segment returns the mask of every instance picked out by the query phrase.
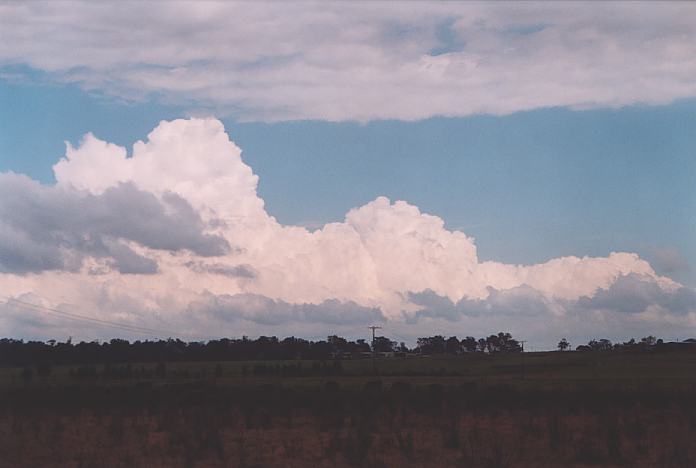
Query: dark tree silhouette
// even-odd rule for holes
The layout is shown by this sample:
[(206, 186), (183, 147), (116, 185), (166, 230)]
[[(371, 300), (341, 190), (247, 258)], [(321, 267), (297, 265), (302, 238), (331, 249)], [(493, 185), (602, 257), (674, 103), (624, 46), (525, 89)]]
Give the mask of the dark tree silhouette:
[(378, 352), (394, 352), (396, 349), (397, 343), (388, 339), (388, 338), (381, 336), (375, 338), (373, 345), (374, 347), (373, 351)]
[(445, 351), (445, 340), (443, 336), (439, 335), (431, 337), (423, 337), (417, 339), (417, 349), (420, 353), (425, 354), (443, 354)]
[(611, 341), (603, 338), (598, 340), (592, 340), (586, 345), (593, 351), (608, 351), (614, 349)]
[(451, 336), (446, 340), (445, 345), (445, 353), (455, 355), (460, 353), (460, 343), (459, 339), (455, 336)]
[(513, 339), (510, 333), (502, 333), (502, 332), (497, 335), (490, 335), (486, 340), (486, 350), (490, 353), (500, 353), (521, 352), (522, 348), (519, 342)]
[[(324, 360), (344, 358), (360, 358), (371, 352), (371, 347), (363, 338), (353, 341), (334, 335), (325, 340), (313, 341), (295, 337), (288, 337), (281, 340), (274, 336), (262, 336), (256, 339), (245, 337), (235, 339), (225, 338), (203, 342), (185, 342), (179, 339), (132, 341), (118, 339), (102, 342), (57, 342), (53, 340), (46, 342), (9, 339), (0, 339), (0, 364), (28, 368), (40, 376), (49, 376), (53, 366), (70, 364), (80, 366), (75, 368), (75, 374), (84, 377), (91, 376), (91, 371), (82, 369), (104, 366), (106, 376), (116, 377), (127, 372), (115, 364), (140, 363), (159, 363), (152, 372), (165, 377), (167, 370), (163, 363), (187, 361), (265, 360)], [(521, 345), (508, 333), (499, 333), (477, 340), (470, 336), (460, 340), (455, 335), (446, 339), (440, 335), (418, 338), (415, 352), (425, 355), (432, 354), (448, 354), (453, 355), (476, 352), (500, 353), (521, 351)], [(398, 344), (386, 337), (377, 337), (375, 341), (375, 350), (379, 352), (413, 352), (404, 343)], [(277, 372), (296, 372), (288, 368)]]
[(649, 347), (653, 346), (658, 343), (656, 342), (658, 341), (654, 336), (650, 335), (646, 337), (644, 337), (640, 340), (640, 344), (644, 346)]
[(460, 345), (462, 351), (468, 353), (473, 353), (477, 351), (478, 345), (477, 339), (471, 336), (467, 336), (467, 337), (461, 340)]

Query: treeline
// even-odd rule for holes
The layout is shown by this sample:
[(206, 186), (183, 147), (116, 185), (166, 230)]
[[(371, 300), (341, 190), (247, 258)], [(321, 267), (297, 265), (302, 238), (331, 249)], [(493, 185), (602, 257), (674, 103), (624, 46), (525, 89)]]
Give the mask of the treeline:
[[(269, 337), (230, 339), (186, 342), (178, 339), (133, 341), (118, 339), (101, 342), (96, 341), (88, 342), (27, 341), (7, 338), (0, 339), (0, 365), (22, 366), (48, 364), (58, 365), (69, 364), (141, 363), (150, 362), (254, 360), (310, 360), (351, 359), (369, 357), (375, 353), (380, 356), (431, 355), (456, 355), (476, 353), (496, 354), (523, 352), (522, 344), (510, 334), (503, 332), (478, 339), (470, 336), (460, 339), (455, 336), (447, 337), (440, 335), (418, 338), (416, 346), (412, 348), (384, 337), (377, 337), (372, 344), (361, 338), (353, 341), (334, 335), (324, 340), (313, 341), (295, 337), (288, 337), (281, 340), (274, 336)], [(696, 346), (696, 340), (686, 340), (680, 343), (664, 343), (662, 339), (650, 336), (614, 344), (608, 339), (595, 339), (576, 347), (576, 351), (612, 351), (636, 349), (664, 349), (689, 345)], [(558, 349), (563, 351), (572, 349), (571, 343), (564, 339), (558, 343)]]
[(483, 353), (510, 353), (523, 351), (522, 347), (519, 341), (514, 339), (510, 333), (501, 333), (496, 334), (488, 336), (490, 337), (477, 339), (470, 336), (460, 340), (455, 336), (446, 339), (442, 336), (437, 336), (426, 338), (419, 338), (417, 342), (417, 350), (422, 353), (427, 354), (446, 354)]
[(134, 341), (119, 339), (101, 342), (86, 342), (28, 341), (12, 339), (0, 339), (0, 365), (24, 366), (48, 363), (53, 365), (152, 362), (249, 360), (319, 360), (369, 357), (375, 352), (381, 356), (449, 354), (453, 355), (467, 353), (505, 353), (522, 351), (521, 344), (508, 333), (499, 333), (482, 339), (435, 336), (418, 338), (416, 347), (412, 348), (384, 337), (377, 337), (371, 345), (364, 338), (353, 341), (334, 335), (324, 340), (313, 341), (294, 337), (279, 339), (274, 336), (268, 337), (212, 340), (205, 342), (186, 342), (178, 339)]
[[(678, 347), (692, 345), (696, 345), (696, 340), (688, 339), (681, 342), (674, 342), (666, 343), (662, 340), (651, 335), (637, 340), (634, 338), (624, 342), (614, 343), (610, 340), (605, 338), (591, 340), (586, 344), (582, 344), (576, 347), (576, 351), (613, 351), (643, 349)], [(558, 345), (558, 349), (562, 351), (566, 350), (570, 348), (570, 343), (563, 339)]]

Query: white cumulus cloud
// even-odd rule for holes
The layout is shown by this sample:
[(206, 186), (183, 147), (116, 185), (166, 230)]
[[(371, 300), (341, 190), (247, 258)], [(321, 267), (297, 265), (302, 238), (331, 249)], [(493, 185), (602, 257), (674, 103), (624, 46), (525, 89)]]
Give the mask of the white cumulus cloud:
[[(380, 319), (400, 324), (438, 320), (467, 324), (476, 317), (483, 322), (505, 316), (513, 329), (516, 320), (551, 320), (560, 322), (614, 314), (624, 320), (635, 320), (658, 310), (678, 321), (690, 320), (696, 313), (693, 292), (654, 272), (649, 263), (632, 253), (613, 253), (607, 257), (562, 257), (532, 266), (479, 261), (474, 239), (459, 231), (445, 229), (442, 218), (422, 212), (414, 205), (381, 197), (347, 212), (345, 220), (311, 231), (303, 227), (280, 224), (266, 212), (256, 190), (258, 179), (217, 119), (190, 119), (161, 122), (144, 141), (137, 142), (130, 151), (87, 135), (77, 147), (68, 146), (65, 157), (54, 166), (57, 184), (48, 188), (21, 176), (6, 174), (0, 177), (0, 192), (15, 195), (0, 200), (6, 225), (59, 258), (47, 267), (25, 267), (36, 259), (28, 254), (26, 263), (3, 260), (23, 257), (24, 243), (0, 249), (0, 283), (6, 296), (35, 295), (47, 303), (103, 318), (167, 329), (183, 329), (206, 335), (225, 333), (222, 322), (244, 323), (250, 331), (282, 326), (287, 330), (300, 323), (339, 327)], [(17, 198), (33, 209), (9, 216)], [(632, 315), (620, 310), (627, 296), (634, 297)], [(19, 321), (6, 318), (11, 324), (0, 323), (0, 331), (17, 330)], [(37, 231), (46, 221), (61, 238)], [(81, 222), (56, 221), (56, 210)], [(25, 203), (38, 197), (43, 201)]]

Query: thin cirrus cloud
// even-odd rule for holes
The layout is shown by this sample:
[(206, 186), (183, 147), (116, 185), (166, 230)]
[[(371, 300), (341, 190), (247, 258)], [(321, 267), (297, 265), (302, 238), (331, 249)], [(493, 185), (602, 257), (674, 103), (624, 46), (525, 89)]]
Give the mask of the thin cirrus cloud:
[(328, 3), (136, 2), (101, 3), (9, 2), (0, 6), (0, 71), (5, 79), (30, 80), (33, 71), (44, 72), (50, 81), (78, 84), (86, 90), (130, 100), (155, 99), (242, 120), (269, 121), (315, 119), (335, 121), (386, 119), (416, 120), (436, 116), (464, 116), (483, 113), (505, 114), (538, 108), (560, 106), (575, 108), (612, 107), (641, 103), (659, 104), (696, 95), (696, 6), (685, 2), (636, 5), (623, 2), (591, 3), (416, 3)]
[[(0, 181), (3, 236), (14, 235), (27, 241), (0, 252), (0, 278), (7, 297), (30, 297), (42, 304), (127, 324), (213, 336), (243, 330), (246, 334), (326, 332), (354, 329), (379, 320), (399, 329), (402, 336), (444, 327), (449, 333), (491, 332), (502, 326), (518, 334), (543, 341), (550, 331), (540, 326), (547, 323), (560, 333), (572, 328), (595, 334), (605, 334), (608, 322), (618, 324), (610, 330), (681, 330), (696, 320), (694, 292), (655, 272), (649, 263), (633, 253), (617, 252), (605, 257), (562, 257), (529, 266), (479, 260), (474, 239), (459, 231), (446, 229), (442, 219), (406, 202), (381, 197), (349, 211), (342, 222), (329, 223), (315, 230), (280, 223), (267, 212), (257, 192), (258, 178), (243, 160), (241, 150), (230, 140), (221, 122), (215, 119), (184, 119), (160, 123), (144, 141), (135, 142), (131, 151), (88, 134), (77, 147), (68, 145), (65, 157), (54, 166), (56, 185), (48, 187), (17, 174), (3, 174)], [(17, 320), (17, 307), (8, 302), (2, 308), (13, 307), (0, 328), (22, 336), (39, 333), (37, 323)], [(10, 262), (16, 252), (25, 252), (27, 260)], [(37, 260), (28, 254), (47, 251), (51, 254)], [(59, 329), (52, 318), (46, 334)]]

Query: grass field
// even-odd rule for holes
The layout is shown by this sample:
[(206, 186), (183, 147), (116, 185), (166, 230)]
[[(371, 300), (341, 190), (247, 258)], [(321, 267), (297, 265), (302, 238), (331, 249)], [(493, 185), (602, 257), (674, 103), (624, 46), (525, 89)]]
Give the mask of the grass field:
[(666, 351), (558, 352), (492, 355), (345, 360), (337, 367), (333, 361), (240, 361), (131, 364), (128, 374), (124, 364), (86, 366), (91, 371), (78, 378), (79, 366), (56, 366), (49, 375), (24, 381), (21, 368), (0, 367), (0, 467), (44, 466), (77, 467), (370, 467), (558, 467), (696, 467), (696, 353), (683, 349)]

